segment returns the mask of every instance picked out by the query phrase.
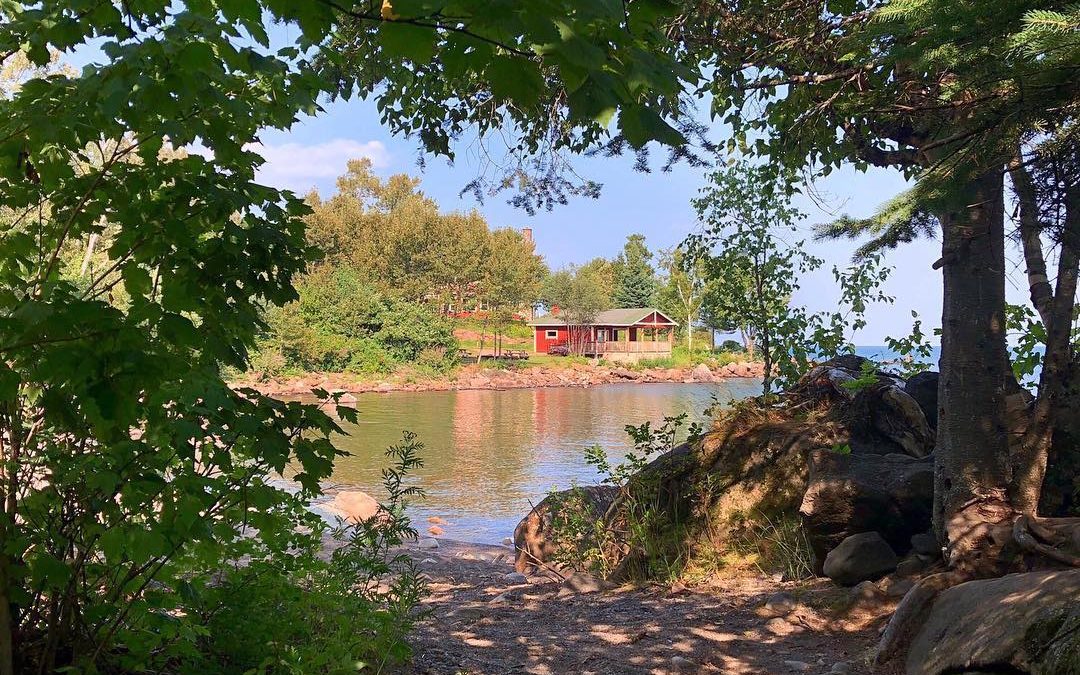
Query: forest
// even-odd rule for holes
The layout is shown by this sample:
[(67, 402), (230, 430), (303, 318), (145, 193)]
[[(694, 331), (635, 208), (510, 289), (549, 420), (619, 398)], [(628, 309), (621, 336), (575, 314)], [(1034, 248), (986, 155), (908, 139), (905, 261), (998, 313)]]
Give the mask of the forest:
[[(522, 669), (585, 671), (591, 658), (611, 672), (688, 671), (802, 672), (830, 667), (799, 636), (859, 642), (831, 671), (941, 675), (969, 672), (1076, 673), (1080, 660), (1077, 381), (1076, 299), (1080, 237), (1080, 7), (1066, 2), (918, 0), (673, 0), (492, 2), (488, 0), (0, 0), (0, 673), (323, 673), (410, 668), (444, 652), (410, 647), (426, 629), (462, 649), (446, 672)], [(332, 525), (309, 508), (326, 494), (343, 451), (335, 444), (363, 412), (318, 387), (304, 400), (274, 398), (229, 380), (253, 368), (389, 370), (408, 360), (446, 369), (458, 345), (451, 314), (482, 309), (501, 331), (523, 307), (556, 303), (579, 314), (648, 301), (678, 312), (682, 323), (739, 333), (765, 364), (759, 392), (697, 424), (676, 444), (684, 419), (626, 427), (634, 448), (623, 464), (590, 447), (586, 458), (602, 482), (565, 495), (574, 508), (526, 513), (513, 542), (519, 570), (499, 582), (549, 589), (550, 641), (531, 645), (527, 663), (482, 661), (502, 641), (475, 637), (495, 620), (451, 612), (451, 628), (423, 609), (439, 597), (422, 565), (440, 556), (411, 519), (425, 447), (411, 431), (386, 450), (379, 508)], [(257, 181), (262, 134), (293, 129), (335, 101), (366, 101), (387, 134), (410, 141), (425, 161), (483, 158), (461, 194), (507, 201), (527, 216), (604, 192), (583, 167), (628, 160), (644, 175), (684, 165), (700, 173), (699, 230), (671, 251), (652, 251), (630, 231), (620, 255), (550, 272), (519, 230), (489, 226), (479, 214), (442, 210), (405, 174), (381, 179), (364, 162), (351, 163), (334, 196), (304, 196)], [(881, 284), (895, 250), (923, 238), (940, 242), (940, 255), (915, 282), (941, 295), (940, 359), (931, 373), (897, 373), (853, 356), (852, 334), (872, 302), (889, 302)], [(793, 238), (794, 198), (840, 168), (900, 175), (907, 186), (868, 217), (838, 217), (818, 228), (817, 237), (858, 241), (854, 261), (833, 261), (839, 308), (814, 314), (791, 301), (805, 272), (825, 265)], [(683, 626), (711, 640), (697, 651), (670, 655), (646, 628), (609, 635), (613, 614), (592, 615), (597, 649), (561, 649), (582, 630), (558, 634), (559, 620), (628, 598), (645, 614), (678, 608), (681, 595), (731, 622), (772, 610), (793, 618), (770, 638), (763, 621), (736, 632), (754, 637), (736, 651), (724, 626)], [(686, 583), (720, 572), (729, 555), (789, 548), (812, 551), (797, 576), (762, 568), (758, 581), (791, 597), (759, 594), (719, 609)], [(809, 586), (783, 586), (807, 571), (850, 604), (877, 598), (868, 628), (785, 612)], [(1006, 303), (1007, 252), (1017, 254), (1026, 304)], [(892, 342), (908, 356), (928, 353), (920, 323)], [(649, 650), (649, 664), (609, 656), (611, 648)], [(536, 566), (564, 571), (541, 583)], [(809, 650), (782, 659), (780, 643)], [(544, 627), (516, 616), (504, 626)]]

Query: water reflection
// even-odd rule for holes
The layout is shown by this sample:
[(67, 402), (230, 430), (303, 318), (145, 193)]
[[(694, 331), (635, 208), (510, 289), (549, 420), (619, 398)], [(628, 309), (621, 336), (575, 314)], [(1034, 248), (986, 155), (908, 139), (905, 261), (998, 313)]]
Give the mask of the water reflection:
[(720, 402), (752, 395), (760, 386), (756, 380), (731, 380), (718, 384), (617, 384), (585, 389), (571, 388), (368, 394), (358, 396), (359, 425), (345, 425), (350, 435), (339, 439), (340, 446), (352, 455), (337, 461), (334, 482), (355, 486), (381, 498), (381, 468), (386, 465), (383, 450), (400, 439), (403, 430), (413, 430), (424, 444), (425, 467), (418, 472), (418, 480), (429, 496), (414, 511), (419, 529), (425, 530), (424, 518), (437, 515), (451, 524), (442, 526), (446, 537), (495, 544), (511, 534), (518, 520), (553, 487), (561, 489), (575, 482), (596, 483), (596, 473), (583, 462), (584, 449), (598, 442), (617, 458), (630, 448), (624, 425), (661, 420), (664, 416), (685, 413), (698, 420), (715, 396)]

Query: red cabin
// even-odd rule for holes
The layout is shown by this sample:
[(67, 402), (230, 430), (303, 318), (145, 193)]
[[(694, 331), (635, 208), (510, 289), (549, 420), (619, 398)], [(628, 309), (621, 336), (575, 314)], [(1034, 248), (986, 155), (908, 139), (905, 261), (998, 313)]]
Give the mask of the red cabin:
[(550, 315), (538, 317), (529, 323), (534, 329), (534, 349), (536, 353), (546, 353), (554, 347), (565, 346), (573, 353), (626, 361), (667, 356), (671, 354), (674, 338), (674, 331), (678, 324), (655, 308), (635, 308), (607, 310), (599, 313), (593, 321), (586, 324), (569, 324), (564, 314), (555, 307)]

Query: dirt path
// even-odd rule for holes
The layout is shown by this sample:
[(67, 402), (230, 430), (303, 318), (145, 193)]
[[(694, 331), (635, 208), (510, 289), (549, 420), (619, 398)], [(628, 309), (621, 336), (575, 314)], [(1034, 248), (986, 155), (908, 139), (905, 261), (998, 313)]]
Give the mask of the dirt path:
[(865, 661), (892, 606), (887, 599), (860, 600), (849, 591), (826, 584), (798, 585), (763, 579), (725, 580), (702, 590), (671, 587), (620, 588), (589, 593), (571, 592), (561, 582), (537, 576), (523, 583), (510, 577), (512, 550), (502, 547), (465, 544), (443, 540), (437, 550), (410, 550), (430, 580), (431, 595), (424, 605), (431, 613), (414, 635), (414, 659), (407, 673), (525, 674), (556, 675), (575, 673), (874, 673)]

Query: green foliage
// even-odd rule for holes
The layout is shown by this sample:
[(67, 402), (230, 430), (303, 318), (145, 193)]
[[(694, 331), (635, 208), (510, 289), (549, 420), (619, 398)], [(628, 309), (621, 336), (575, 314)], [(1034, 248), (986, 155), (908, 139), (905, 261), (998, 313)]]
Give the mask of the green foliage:
[(553, 488), (549, 493), (551, 512), (551, 536), (554, 552), (553, 561), (562, 566), (573, 569), (586, 570), (598, 575), (607, 575), (611, 570), (605, 550), (612, 540), (604, 519), (605, 514), (598, 513), (584, 490), (580, 486), (574, 485), (567, 492), (561, 492)]
[(727, 339), (720, 343), (717, 347), (717, 351), (737, 353), (744, 352), (745, 348), (742, 344), (735, 340)]
[(299, 300), (280, 308), (271, 308), (266, 315), (267, 328), (259, 340), (259, 349), (253, 365), (262, 366), (268, 374), (319, 371), (373, 374), (389, 373), (402, 363), (419, 361), (423, 355), (424, 365), (443, 372), (455, 364), (457, 346), (450, 321), (417, 303), (385, 297), (348, 266), (335, 267), (323, 266), (297, 283)]
[(795, 222), (803, 215), (790, 206), (790, 186), (771, 177), (771, 169), (741, 163), (712, 174), (711, 183), (693, 203), (705, 225), (705, 234), (690, 237), (687, 244), (694, 257), (703, 261), (713, 288), (710, 299), (714, 313), (752, 337), (764, 363), (763, 396), (773, 395), (776, 384), (782, 388), (793, 384), (806, 370), (811, 360), (855, 351), (847, 333), (865, 327), (864, 315), (869, 302), (892, 302), (881, 288), (889, 272), (877, 254), (845, 270), (832, 269), (841, 292), (840, 305), (847, 310), (813, 314), (789, 301), (800, 287), (800, 278), (823, 265), (823, 261), (806, 253), (801, 242), (786, 243), (784, 236), (795, 231)]
[(640, 234), (633, 234), (628, 236), (622, 252), (614, 262), (615, 282), (613, 297), (614, 306), (621, 308), (642, 308), (656, 306), (658, 288), (655, 271), (650, 262), (653, 256), (646, 245), (644, 236)]
[(912, 309), (913, 327), (909, 335), (901, 338), (885, 337), (886, 345), (890, 350), (899, 354), (901, 358), (898, 368), (900, 376), (906, 379), (914, 375), (932, 368), (934, 364), (930, 361), (933, 351), (933, 347), (923, 332), (918, 314)]
[(767, 575), (780, 574), (785, 581), (814, 579), (814, 555), (807, 536), (797, 515), (782, 515), (774, 517), (760, 513), (747, 519), (733, 538), (732, 545), (736, 552), (752, 557), (754, 565), (760, 573)]
[[(667, 513), (660, 483), (660, 472), (643, 471), (651, 461), (673, 461), (672, 453), (678, 443), (688, 415), (684, 413), (674, 417), (665, 417), (661, 425), (654, 429), (649, 421), (639, 426), (627, 425), (625, 430), (634, 443), (634, 449), (626, 453), (624, 462), (612, 464), (603, 448), (598, 445), (587, 448), (585, 462), (597, 469), (604, 483), (618, 487), (616, 522), (609, 520), (597, 525), (593, 537), (594, 545), (586, 550), (586, 559), (594, 570), (606, 575), (614, 570), (613, 561), (622, 565), (631, 560), (629, 573), (646, 579), (676, 575), (683, 558), (672, 543), (681, 526), (677, 514)], [(699, 441), (702, 430), (699, 424), (691, 423), (687, 433), (689, 444)], [(668, 522), (673, 514), (676, 522)]]
[(687, 350), (693, 350), (694, 329), (698, 324), (705, 298), (710, 294), (711, 285), (706, 273), (704, 262), (701, 258), (693, 258), (687, 255), (684, 247), (676, 247), (660, 253), (660, 264), (665, 274), (663, 281), (658, 293), (658, 308), (679, 324), (678, 330), (685, 336)]
[(418, 138), (428, 152), (453, 158), (456, 142), (467, 136), (483, 142), (498, 131), (498, 147), (482, 154), (490, 163), (466, 189), (479, 196), (508, 189), (517, 191), (511, 201), (531, 212), (563, 203), (573, 194), (595, 195), (600, 186), (566, 171), (565, 154), (600, 148), (608, 139), (615, 119), (626, 143), (641, 149), (650, 139), (680, 145), (684, 136), (666, 120), (681, 116), (682, 80), (696, 80), (695, 70), (678, 64), (669, 55), (662, 25), (678, 8), (666, 0), (624, 4), (609, 2), (581, 3), (565, 0), (495, 5), (483, 0), (455, 2), (450, 12), (442, 4), (425, 0), (398, 0), (353, 7), (352, 20), (335, 32), (330, 50), (322, 55), (327, 72), (340, 83), (340, 94), (376, 98), (385, 125), (394, 133)]
[[(853, 394), (863, 390), (878, 383), (879, 379), (877, 364), (870, 360), (866, 360), (861, 363), (859, 376), (849, 381), (842, 382), (841, 386)], [(851, 448), (848, 448), (849, 453)]]
[[(0, 100), (0, 422), (5, 448), (0, 484), (4, 495), (0, 527), (0, 672), (142, 671), (164, 648), (190, 640), (199, 629), (177, 612), (189, 592), (230, 561), (293, 560), (313, 544), (313, 520), (303, 507), (333, 468), (335, 422), (316, 407), (270, 400), (252, 391), (231, 391), (220, 377), (224, 367), (245, 368), (264, 308), (296, 299), (293, 281), (311, 256), (301, 219), (307, 209), (295, 196), (253, 182), (262, 159), (249, 149), (265, 129), (286, 129), (301, 112), (314, 110), (323, 85), (292, 51), (277, 52), (240, 35), (242, 27), (258, 36), (264, 20), (285, 21), (305, 46), (322, 39), (331, 23), (315, 5), (251, 4), (241, 17), (232, 6), (197, 3), (93, 4), (74, 11), (70, 3), (12, 2), (0, 8), (0, 55), (21, 53), (35, 66), (47, 68), (54, 52), (101, 51), (80, 73), (58, 72), (30, 78)], [(269, 480), (292, 466), (298, 486), (292, 495)], [(206, 149), (206, 156), (180, 151), (196, 141)], [(67, 264), (90, 253), (90, 266)]]
[(437, 203), (419, 191), (419, 180), (401, 173), (382, 180), (374, 174), (370, 160), (351, 160), (346, 173), (337, 180), (337, 193), (325, 200), (313, 193), (306, 198), (313, 211), (307, 218), (309, 241), (324, 253), (325, 266), (332, 270), (345, 269), (356, 283), (365, 284), (382, 295), (428, 305), (440, 312), (459, 312), (475, 308), (479, 304), (517, 309), (534, 305), (547, 267), (521, 232), (507, 228), (492, 231), (479, 213), (441, 212)]
[[(1012, 339), (1011, 362), (1014, 375), (1021, 384), (1031, 387), (1037, 384), (1039, 373), (1043, 365), (1047, 335), (1045, 327), (1031, 308), (1026, 305), (1011, 305), (1006, 305), (1006, 327)], [(1071, 343), (1074, 350), (1080, 347), (1080, 327), (1074, 324), (1071, 333)]]
[(599, 312), (609, 308), (609, 300), (602, 267), (594, 265), (587, 267), (570, 266), (548, 276), (544, 283), (542, 295), (545, 303), (550, 307), (558, 306), (560, 314), (570, 327), (570, 347), (573, 352), (580, 353), (587, 338), (588, 331), (580, 327), (591, 323)]
[(411, 500), (423, 495), (416, 487), (404, 485), (408, 475), (423, 464), (419, 456), (422, 446), (411, 433), (406, 433), (401, 443), (386, 450), (393, 463), (382, 472), (387, 495), (378, 517), (348, 525), (339, 525), (334, 534), (342, 544), (325, 560), (315, 556), (316, 550), (284, 567), (281, 560), (258, 561), (225, 569), (214, 582), (189, 593), (184, 615), (198, 619), (195, 644), (165, 653), (180, 663), (174, 668), (183, 673), (294, 673), (299, 675), (364, 671), (381, 672), (406, 660), (410, 653), (405, 637), (420, 617), (415, 608), (426, 593), (426, 583), (407, 554), (393, 554), (390, 549), (418, 536), (404, 512)]

